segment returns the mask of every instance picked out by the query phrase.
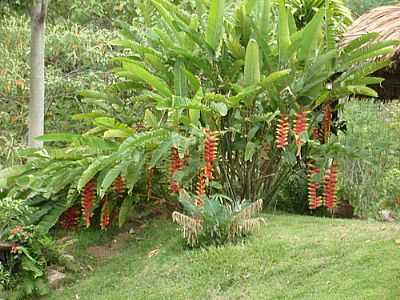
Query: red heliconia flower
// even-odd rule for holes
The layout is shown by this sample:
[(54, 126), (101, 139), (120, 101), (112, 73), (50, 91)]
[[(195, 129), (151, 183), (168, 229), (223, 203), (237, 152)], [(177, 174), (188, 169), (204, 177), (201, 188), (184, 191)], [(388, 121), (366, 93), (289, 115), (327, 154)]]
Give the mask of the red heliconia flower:
[(304, 143), (305, 142), (301, 139), (301, 135), (305, 132), (307, 131), (308, 125), (308, 121), (307, 116), (308, 112), (302, 111), (300, 111), (296, 113), (296, 115), (294, 123), (294, 131), (297, 145), (303, 145)]
[(110, 217), (108, 203), (108, 198), (106, 197), (103, 202), (101, 210), (100, 223), (101, 230), (105, 230), (109, 227), (110, 223)]
[(96, 194), (96, 181), (94, 180), (90, 180), (85, 186), (82, 193), (82, 202), (81, 204), (82, 208), (82, 212), (83, 222), (86, 227), (90, 227), (90, 220), (93, 214), (92, 211), (91, 211), (95, 200)]
[(77, 227), (78, 226), (79, 214), (79, 207), (77, 206), (72, 206), (61, 215), (60, 220), (60, 225), (65, 229), (72, 229)]
[(118, 176), (113, 183), (113, 186), (115, 191), (120, 199), (122, 199), (124, 197), (125, 189), (125, 181), (123, 177), (122, 176)]
[(318, 194), (318, 190), (320, 186), (319, 183), (315, 182), (312, 181), (312, 176), (319, 173), (320, 169), (315, 166), (314, 163), (310, 163), (308, 167), (309, 171), (308, 193), (309, 207), (310, 210), (313, 210), (321, 206), (321, 198)]
[(213, 161), (216, 160), (217, 156), (218, 139), (216, 133), (211, 132), (207, 127), (204, 131), (205, 136), (204, 143), (204, 148), (203, 157), (205, 165), (204, 166), (204, 176), (209, 179), (213, 179)]
[(337, 169), (335, 164), (334, 163), (331, 167), (326, 170), (324, 180), (324, 203), (326, 208), (331, 209), (335, 207), (336, 201), (336, 196), (337, 174)]
[(195, 205), (198, 207), (203, 207), (204, 205), (203, 196), (205, 195), (206, 191), (206, 178), (202, 173), (199, 177), (196, 188), (196, 192)]
[(177, 149), (173, 147), (172, 149), (171, 147), (170, 162), (170, 177), (171, 175), (170, 184), (170, 188), (173, 193), (175, 193), (179, 192), (180, 187), (176, 181), (172, 179), (176, 172), (180, 170), (183, 166), (183, 161), (179, 156), (178, 150)]
[(284, 150), (288, 144), (289, 124), (289, 120), (286, 114), (280, 114), (277, 127), (276, 130), (276, 145), (277, 149)]
[(308, 194), (309, 208), (310, 210), (314, 210), (321, 206), (321, 202), (321, 198), (322, 197), (318, 196), (318, 192), (319, 184), (314, 182), (309, 182), (308, 185)]
[(323, 112), (324, 114), (322, 122), (322, 128), (324, 136), (324, 141), (327, 141), (331, 133), (332, 121), (332, 109), (330, 104), (328, 103), (323, 106)]

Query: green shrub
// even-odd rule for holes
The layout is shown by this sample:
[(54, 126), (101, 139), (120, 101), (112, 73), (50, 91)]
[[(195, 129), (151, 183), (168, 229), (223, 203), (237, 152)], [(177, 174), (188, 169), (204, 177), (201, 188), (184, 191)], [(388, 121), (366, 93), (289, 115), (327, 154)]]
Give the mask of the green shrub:
[[(100, 88), (112, 78), (105, 72), (109, 68), (110, 44), (113, 34), (106, 30), (99, 30), (89, 29), (76, 25), (61, 24), (48, 27), (46, 38), (46, 122), (45, 126), (47, 132), (66, 130), (71, 131), (78, 131), (84, 126), (80, 122), (71, 122), (71, 114), (83, 112), (88, 109), (78, 96), (77, 91), (86, 88)], [(0, 23), (0, 45), (2, 52), (0, 59), (0, 121), (2, 125), (0, 129), (0, 165), (15, 164), (15, 150), (24, 146), (27, 129), (27, 104), (29, 100), (29, 76), (30, 72), (29, 59), (30, 28), (28, 20), (24, 17), (11, 17), (3, 19)]]
[(61, 258), (66, 245), (59, 245), (50, 237), (38, 231), (38, 228), (28, 225), (30, 221), (29, 217), (33, 211), (27, 206), (23, 200), (6, 198), (0, 199), (0, 241), (2, 245), (0, 252), (0, 282), (3, 292), (8, 290), (10, 299), (23, 299), (29, 296), (45, 295), (48, 291), (46, 272), (48, 266), (64, 264)]
[(356, 153), (356, 157), (345, 158), (340, 162), (342, 173), (340, 177), (340, 197), (344, 200), (348, 200), (356, 209), (356, 213), (361, 216), (376, 215), (381, 205), (380, 203), (386, 202), (393, 203), (397, 198), (396, 190), (393, 185), (396, 180), (396, 169), (400, 164), (400, 149), (397, 139), (400, 133), (400, 115), (398, 103), (386, 104), (376, 103), (372, 101), (368, 101), (358, 102), (355, 100), (344, 106), (343, 117), (347, 122), (347, 132), (340, 134), (339, 139), (342, 144)]

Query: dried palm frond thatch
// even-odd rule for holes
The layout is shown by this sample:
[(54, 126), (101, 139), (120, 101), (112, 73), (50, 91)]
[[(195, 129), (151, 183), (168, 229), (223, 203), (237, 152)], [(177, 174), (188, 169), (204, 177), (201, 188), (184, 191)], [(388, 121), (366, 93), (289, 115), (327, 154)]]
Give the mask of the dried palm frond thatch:
[(189, 245), (193, 246), (197, 244), (199, 234), (202, 230), (202, 221), (185, 215), (175, 211), (174, 213), (173, 211), (172, 217), (173, 221), (180, 225), (182, 227), (184, 239), (186, 239)]
[(238, 236), (252, 232), (259, 229), (265, 222), (264, 218), (253, 218), (253, 216), (261, 211), (263, 207), (263, 200), (259, 199), (248, 206), (235, 216), (232, 221), (229, 228), (229, 239), (233, 239)]
[[(381, 41), (400, 40), (400, 5), (390, 5), (376, 8), (359, 17), (349, 28), (347, 32), (343, 36), (341, 40), (341, 45), (345, 47), (348, 43), (364, 34), (374, 32), (379, 34), (376, 41)], [(388, 59), (392, 62), (390, 66), (375, 73), (374, 76), (381, 77), (386, 80), (379, 86), (375, 86), (374, 88), (378, 93), (380, 98), (387, 100), (400, 98), (400, 46), (397, 46), (393, 52), (384, 56), (380, 57), (380, 59)]]

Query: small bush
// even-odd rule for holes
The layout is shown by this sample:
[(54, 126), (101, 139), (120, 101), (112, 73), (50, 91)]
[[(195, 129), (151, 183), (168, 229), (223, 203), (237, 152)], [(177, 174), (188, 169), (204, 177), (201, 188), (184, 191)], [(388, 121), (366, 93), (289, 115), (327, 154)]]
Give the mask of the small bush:
[(355, 207), (357, 214), (361, 216), (376, 215), (377, 211), (380, 207), (380, 203), (388, 201), (392, 202), (397, 198), (396, 189), (393, 188), (393, 181), (396, 177), (396, 169), (400, 164), (400, 148), (397, 141), (400, 134), (400, 109), (397, 103), (386, 104), (376, 103), (371, 101), (358, 102), (354, 101), (344, 105), (343, 118), (347, 120), (347, 132), (339, 134), (339, 140), (347, 148), (351, 149), (357, 155), (354, 157), (342, 158), (340, 165), (342, 166), (340, 180), (340, 198), (347, 200)]

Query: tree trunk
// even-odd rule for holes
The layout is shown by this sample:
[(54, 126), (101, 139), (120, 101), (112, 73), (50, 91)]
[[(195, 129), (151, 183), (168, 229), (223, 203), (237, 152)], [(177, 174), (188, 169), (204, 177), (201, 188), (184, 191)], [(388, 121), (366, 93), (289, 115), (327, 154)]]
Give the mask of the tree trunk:
[(44, 131), (44, 109), (45, 87), (44, 64), (45, 40), (45, 23), (47, 12), (48, 0), (35, 0), (32, 7), (31, 14), (31, 74), (30, 89), (29, 118), (28, 127), (29, 125), (28, 147), (39, 148), (43, 147), (43, 143), (35, 140), (35, 137), (43, 135)]

